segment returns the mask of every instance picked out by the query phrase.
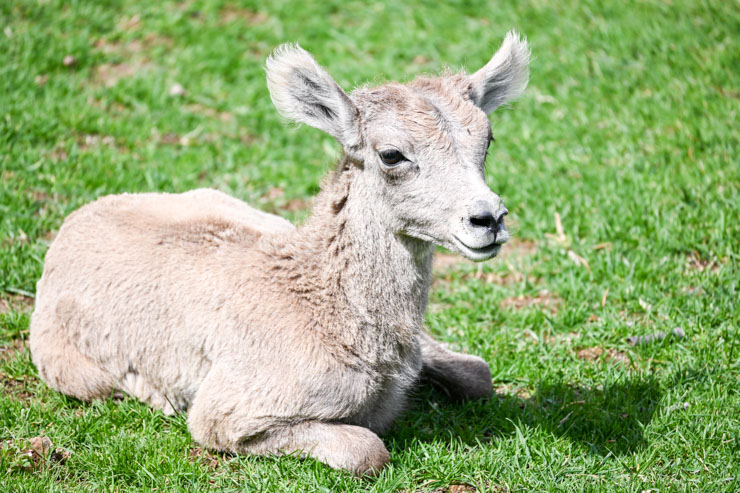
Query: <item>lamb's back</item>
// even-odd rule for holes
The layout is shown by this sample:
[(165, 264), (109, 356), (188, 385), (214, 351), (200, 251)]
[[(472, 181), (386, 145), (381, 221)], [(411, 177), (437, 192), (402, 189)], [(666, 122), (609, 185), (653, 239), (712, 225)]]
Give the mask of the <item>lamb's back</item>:
[(37, 286), (36, 310), (40, 319), (57, 319), (60, 335), (74, 342), (81, 352), (94, 359), (119, 379), (132, 370), (149, 373), (153, 385), (170, 388), (192, 386), (207, 372), (211, 359), (228, 348), (228, 333), (243, 330), (229, 306), (235, 302), (235, 262), (248, 263), (255, 243), (264, 235), (290, 231), (294, 227), (283, 219), (257, 210), (238, 200), (213, 190), (198, 190), (181, 194), (126, 194), (103, 197), (78, 209), (67, 218), (47, 252), (43, 275)]

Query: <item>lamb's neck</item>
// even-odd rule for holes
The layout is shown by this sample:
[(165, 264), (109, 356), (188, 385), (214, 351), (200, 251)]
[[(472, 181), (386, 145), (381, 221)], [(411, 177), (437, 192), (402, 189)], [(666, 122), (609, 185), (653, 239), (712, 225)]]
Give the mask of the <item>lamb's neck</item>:
[(431, 280), (432, 246), (428, 243), (392, 232), (383, 222), (373, 204), (364, 199), (361, 192), (352, 191), (350, 176), (336, 177), (325, 184), (316, 202), (313, 215), (295, 234), (296, 243), (303, 247), (297, 255), (306, 255), (302, 261), (316, 265), (315, 272), (321, 285), (328, 286), (335, 303), (347, 303), (346, 308), (359, 317), (363, 325), (392, 330), (417, 330), (422, 326)]

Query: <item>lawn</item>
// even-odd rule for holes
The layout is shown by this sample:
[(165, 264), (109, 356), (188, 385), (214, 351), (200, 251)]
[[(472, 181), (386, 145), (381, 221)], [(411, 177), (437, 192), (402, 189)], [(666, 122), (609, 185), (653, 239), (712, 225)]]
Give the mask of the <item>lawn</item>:
[[(0, 491), (246, 490), (251, 491), (740, 491), (740, 269), (740, 129), (740, 10), (736, 1), (481, 1), (347, 2), (91, 1), (0, 1), (0, 383)], [(430, 387), (420, 387), (405, 415), (384, 438), (393, 460), (376, 479), (358, 479), (313, 461), (233, 456), (202, 451), (190, 438), (184, 416), (167, 417), (127, 397), (85, 404), (54, 392), (40, 382), (24, 342), (45, 252), (66, 214), (104, 194), (213, 187), (299, 222), (305, 218), (322, 176), (340, 154), (338, 144), (315, 128), (285, 124), (271, 105), (264, 78), (264, 59), (280, 42), (299, 41), (347, 88), (463, 67), (473, 71), (486, 62), (511, 27), (528, 35), (533, 55), (530, 86), (520, 100), (490, 116), (496, 140), (487, 159), (487, 181), (506, 200), (514, 240), (497, 259), (477, 265), (440, 251), (426, 323), (436, 337), (490, 362), (496, 396), (487, 401), (456, 403)], [(627, 339), (677, 329), (685, 335), (633, 345)]]

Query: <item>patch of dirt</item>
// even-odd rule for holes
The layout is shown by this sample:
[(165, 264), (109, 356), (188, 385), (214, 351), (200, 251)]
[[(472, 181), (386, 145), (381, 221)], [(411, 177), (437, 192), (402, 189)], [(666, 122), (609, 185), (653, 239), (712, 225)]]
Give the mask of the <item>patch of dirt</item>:
[(29, 189), (24, 193), (28, 196), (35, 202), (58, 202), (61, 200), (61, 196), (57, 192), (50, 196), (45, 190), (39, 189)]
[(4, 313), (8, 313), (12, 311), (18, 311), (26, 313), (33, 310), (34, 302), (34, 298), (29, 296), (4, 293), (0, 299), (0, 314)]
[(16, 356), (16, 352), (24, 353), (27, 347), (27, 342), (23, 339), (13, 339), (9, 345), (0, 346), (0, 361), (9, 359)]
[(620, 320), (621, 319), (627, 327), (633, 327), (638, 326), (651, 327), (654, 325), (654, 321), (647, 316), (645, 312), (640, 313), (632, 312), (623, 309), (619, 311)]
[(180, 136), (176, 134), (172, 133), (166, 133), (158, 136), (156, 141), (160, 144), (165, 145), (173, 145), (188, 146), (191, 142), (189, 138), (184, 136)]
[[(4, 394), (22, 402), (30, 400), (33, 396), (28, 387), (29, 382), (29, 378), (25, 377), (12, 377), (4, 373), (0, 373), (0, 388), (2, 388)], [(8, 355), (4, 354), (2, 356), (3, 359), (8, 359), (16, 354), (15, 352), (11, 350)]]
[(284, 200), (284, 190), (279, 187), (273, 187), (268, 190), (266, 194), (261, 197), (261, 200), (267, 212), (272, 212), (274, 213), (280, 211), (299, 212), (307, 210), (311, 208), (313, 203), (313, 199), (295, 198), (288, 200)]
[(436, 313), (453, 308), (455, 305), (448, 303), (441, 303), (429, 302), (427, 306), (427, 311), (431, 313)]
[(55, 239), (58, 233), (57, 229), (53, 230), (52, 230), (45, 233), (42, 238), (47, 242), (50, 243)]
[(280, 209), (293, 212), (297, 212), (307, 210), (311, 208), (312, 202), (310, 199), (304, 199), (296, 198), (290, 200), (282, 206), (277, 207)]
[[(493, 261), (515, 258), (520, 258), (533, 255), (537, 250), (536, 242), (514, 238), (503, 246), (499, 255)], [(434, 265), (434, 269), (442, 270), (462, 264), (470, 264), (471, 262), (459, 254), (435, 252)], [(509, 277), (508, 276), (498, 276), (500, 277)], [(518, 271), (516, 274), (521, 275)]]
[(269, 20), (269, 16), (263, 12), (257, 12), (247, 9), (241, 8), (234, 6), (228, 6), (221, 9), (219, 16), (221, 25), (224, 25), (239, 21), (242, 22), (248, 26), (252, 26), (264, 23)]
[(86, 151), (92, 148), (104, 147), (117, 148), (115, 138), (111, 136), (103, 136), (95, 134), (80, 135), (77, 140), (78, 146), (81, 150)]
[(599, 360), (604, 357), (605, 361), (613, 363), (620, 363), (628, 366), (632, 365), (629, 355), (627, 353), (611, 348), (607, 350), (597, 346), (590, 347), (581, 349), (576, 352), (577, 357), (582, 360), (594, 362)]
[[(483, 277), (476, 277), (479, 279), (484, 280), (488, 283), (500, 285), (504, 286), (523, 282), (524, 276), (521, 272), (515, 271), (501, 275), (494, 273), (487, 274)], [(537, 277), (533, 277), (528, 280), (534, 284), (540, 284), (543, 280)]]
[(686, 263), (688, 269), (694, 271), (703, 272), (708, 271), (715, 272), (719, 271), (721, 265), (727, 262), (727, 258), (720, 259), (712, 258), (708, 259), (702, 258), (698, 252), (694, 251), (688, 255)]
[(445, 270), (458, 265), (463, 264), (469, 261), (463, 257), (457, 254), (446, 253), (440, 252), (435, 252), (433, 260), (433, 268), (436, 270)]
[(11, 440), (0, 442), (0, 448), (8, 451), (15, 465), (21, 469), (32, 471), (40, 469), (47, 462), (63, 464), (70, 458), (71, 452), (62, 448), (55, 448), (53, 444), (49, 438), (45, 436), (37, 436), (29, 439), (15, 440)]
[(729, 89), (719, 86), (713, 86), (716, 91), (726, 98), (740, 99), (740, 91), (733, 90)]
[(570, 343), (575, 340), (581, 337), (581, 334), (574, 332), (570, 332), (563, 334), (546, 334), (544, 337), (544, 342), (550, 344), (555, 344), (563, 342)]
[(92, 97), (88, 97), (87, 102), (88, 105), (95, 107), (104, 111), (115, 115), (119, 115), (128, 111), (128, 108), (120, 103), (111, 101), (105, 101), (97, 99)]
[(268, 200), (275, 200), (279, 198), (284, 196), (284, 192), (285, 193), (283, 189), (279, 187), (273, 187), (268, 190), (267, 194), (264, 195), (264, 198)]
[(701, 287), (691, 286), (686, 286), (681, 289), (682, 293), (690, 295), (700, 296), (705, 294), (705, 290)]
[[(34, 213), (34, 217), (46, 217), (50, 208), (57, 208), (59, 205), (67, 202), (66, 198), (56, 192), (50, 195), (44, 190), (36, 189), (30, 189), (25, 193), (34, 201), (41, 205)], [(64, 153), (64, 157), (66, 160), (66, 153)]]
[(447, 493), (458, 493), (475, 492), (477, 491), (475, 487), (465, 484), (452, 484), (447, 488)]
[[(123, 46), (131, 46), (117, 41), (111, 41), (105, 38), (101, 38), (93, 41), (93, 47), (99, 52), (107, 55), (114, 54), (119, 54), (123, 52), (127, 52), (130, 50), (124, 50)], [(137, 52), (139, 46), (130, 51)]]
[(160, 46), (169, 48), (173, 47), (174, 43), (173, 39), (169, 37), (159, 35), (155, 33), (150, 33), (141, 39), (135, 39), (124, 43), (103, 38), (96, 40), (93, 45), (99, 52), (108, 55), (113, 55), (125, 58), (131, 58), (155, 47)]
[(535, 306), (544, 311), (548, 311), (552, 314), (555, 315), (564, 302), (556, 295), (546, 290), (544, 290), (534, 296), (528, 295), (520, 295), (502, 300), (499, 305), (503, 309), (508, 309), (521, 310)]
[(131, 77), (141, 71), (148, 69), (151, 66), (145, 62), (138, 63), (132, 62), (129, 63), (124, 62), (120, 63), (104, 63), (96, 68), (94, 79), (95, 82), (109, 88), (114, 86), (122, 79)]
[(528, 388), (522, 387), (513, 387), (507, 384), (503, 384), (493, 389), (494, 394), (500, 397), (505, 397), (513, 395), (521, 399), (526, 400), (531, 399), (532, 395)]
[(604, 352), (603, 348), (597, 347), (591, 347), (587, 348), (584, 348), (576, 352), (576, 356), (580, 359), (590, 361), (594, 361), (599, 359)]
[(96, 50), (114, 59), (98, 66), (93, 77), (95, 83), (108, 87), (113, 87), (122, 79), (131, 77), (142, 71), (147, 70), (152, 66), (150, 60), (146, 58), (145, 52), (159, 46), (171, 48), (174, 44), (172, 38), (162, 36), (151, 33), (140, 39), (135, 39), (125, 43), (102, 38), (95, 41), (94, 46)]
[(628, 354), (624, 352), (613, 349), (609, 349), (607, 352), (606, 360), (613, 363), (619, 363), (623, 364), (627, 366), (631, 366), (632, 364), (631, 360)]
[(220, 457), (200, 447), (193, 447), (188, 453), (188, 460), (193, 463), (197, 462), (201, 462), (211, 469), (215, 469), (219, 466), (220, 462)]
[[(463, 280), (475, 279), (486, 283), (499, 285), (500, 286), (507, 286), (513, 284), (521, 283), (524, 279), (524, 274), (518, 271), (513, 271), (501, 274), (490, 272), (486, 273), (479, 269), (478, 271), (464, 274), (460, 278)], [(529, 279), (530, 282), (534, 284), (540, 284), (543, 279), (534, 277)], [(452, 280), (450, 275), (440, 277), (440, 280), (447, 281)]]
[(515, 237), (503, 246), (500, 253), (497, 257), (498, 259), (502, 259), (531, 256), (535, 254), (537, 250), (537, 245), (535, 241), (519, 239)]
[(251, 145), (258, 141), (259, 137), (255, 135), (251, 134), (244, 129), (240, 129), (238, 137), (240, 142), (247, 145)]
[(225, 123), (233, 121), (234, 117), (232, 113), (217, 110), (200, 104), (191, 104), (184, 107), (187, 111), (212, 118), (217, 119)]
[(59, 146), (50, 151), (47, 155), (49, 159), (55, 162), (63, 161), (67, 159), (68, 155), (67, 151), (63, 147)]
[(24, 244), (28, 243), (28, 237), (26, 233), (22, 229), (18, 229), (17, 232), (11, 232), (0, 244), (0, 245), (7, 246), (15, 245)]

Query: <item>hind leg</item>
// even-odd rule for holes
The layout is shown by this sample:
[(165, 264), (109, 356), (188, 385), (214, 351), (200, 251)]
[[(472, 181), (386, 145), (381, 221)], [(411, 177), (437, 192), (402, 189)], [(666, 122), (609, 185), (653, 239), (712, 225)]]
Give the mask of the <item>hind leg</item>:
[(267, 455), (280, 455), (296, 453), (301, 457), (314, 458), (334, 468), (347, 470), (359, 475), (378, 472), (389, 461), (389, 454), (382, 441), (376, 434), (364, 427), (316, 420), (312, 420), (310, 416), (292, 417), (282, 417), (260, 412), (250, 407), (256, 396), (246, 394), (243, 388), (229, 379), (228, 372), (213, 369), (201, 384), (188, 412), (188, 425), (193, 438), (206, 447), (236, 453)]
[(112, 376), (97, 365), (92, 359), (81, 353), (68, 337), (66, 330), (62, 324), (58, 324), (54, 315), (49, 315), (45, 311), (36, 309), (31, 319), (29, 344), (33, 361), (36, 366), (40, 376), (51, 388), (60, 392), (86, 401), (110, 395), (114, 388), (115, 382)]
[(296, 424), (276, 427), (258, 437), (240, 443), (237, 450), (262, 455), (273, 454), (277, 455), (297, 453), (302, 457), (314, 458), (334, 468), (347, 470), (358, 476), (368, 474), (372, 475), (377, 473), (389, 462), (389, 454), (381, 439), (369, 429), (352, 425), (314, 421), (306, 421)]

